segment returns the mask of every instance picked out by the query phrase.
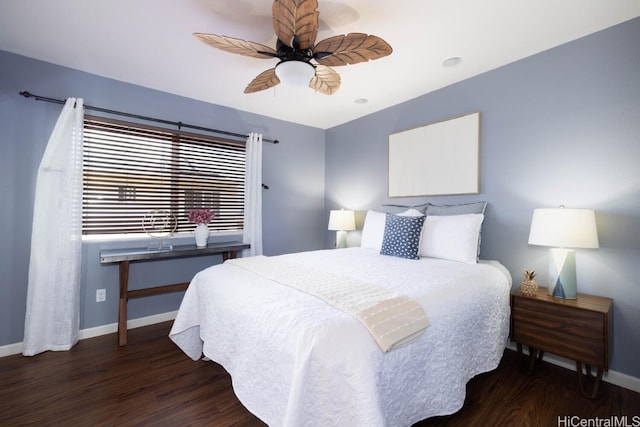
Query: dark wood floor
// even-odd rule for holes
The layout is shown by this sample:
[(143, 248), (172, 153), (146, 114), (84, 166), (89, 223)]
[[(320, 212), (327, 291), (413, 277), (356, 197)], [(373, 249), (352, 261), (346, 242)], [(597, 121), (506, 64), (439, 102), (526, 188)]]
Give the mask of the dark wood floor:
[[(130, 330), (128, 347), (117, 347), (115, 334), (80, 341), (70, 352), (49, 352), (33, 357), (11, 356), (0, 359), (0, 426), (36, 425), (41, 426), (216, 426), (265, 426), (238, 402), (232, 390), (229, 375), (214, 362), (191, 361), (167, 338), (170, 322)], [(517, 356), (508, 349), (498, 370), (474, 378), (468, 385), (467, 399), (462, 410), (451, 416), (433, 418), (419, 423), (415, 427), (451, 426), (558, 426), (558, 417), (603, 418), (626, 415), (630, 424), (634, 419), (640, 422), (640, 394), (604, 382), (599, 399), (591, 400), (582, 397), (577, 391), (575, 373), (550, 364), (543, 363), (531, 377), (519, 372)]]

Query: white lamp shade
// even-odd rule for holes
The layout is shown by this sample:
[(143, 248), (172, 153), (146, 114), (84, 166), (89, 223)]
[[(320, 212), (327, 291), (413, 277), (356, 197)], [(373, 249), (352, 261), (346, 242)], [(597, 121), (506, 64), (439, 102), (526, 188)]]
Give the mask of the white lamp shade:
[(556, 208), (552, 209), (535, 209), (533, 213), (528, 244), (564, 248), (598, 248), (599, 245), (594, 211), (589, 209), (577, 209)]
[(302, 61), (292, 60), (281, 62), (275, 67), (275, 74), (282, 83), (297, 86), (308, 86), (312, 78), (315, 74), (315, 69), (310, 63)]
[(350, 210), (331, 210), (329, 219), (328, 230), (337, 231), (350, 231), (356, 229), (355, 224), (355, 216), (354, 211)]

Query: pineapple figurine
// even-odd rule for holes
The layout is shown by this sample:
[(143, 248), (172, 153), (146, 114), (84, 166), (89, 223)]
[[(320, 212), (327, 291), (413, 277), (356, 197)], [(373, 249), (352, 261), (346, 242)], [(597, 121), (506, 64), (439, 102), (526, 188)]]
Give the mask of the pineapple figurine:
[(526, 269), (524, 271), (525, 277), (522, 281), (520, 285), (520, 290), (524, 296), (532, 297), (537, 295), (538, 285), (534, 279), (536, 275), (535, 271), (530, 271)]

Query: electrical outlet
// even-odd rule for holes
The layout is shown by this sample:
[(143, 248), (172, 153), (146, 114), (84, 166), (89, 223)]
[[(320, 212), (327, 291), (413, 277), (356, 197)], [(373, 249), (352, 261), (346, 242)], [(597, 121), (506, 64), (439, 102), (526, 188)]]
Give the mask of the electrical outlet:
[(96, 292), (96, 302), (104, 302), (106, 299), (106, 289), (97, 289)]

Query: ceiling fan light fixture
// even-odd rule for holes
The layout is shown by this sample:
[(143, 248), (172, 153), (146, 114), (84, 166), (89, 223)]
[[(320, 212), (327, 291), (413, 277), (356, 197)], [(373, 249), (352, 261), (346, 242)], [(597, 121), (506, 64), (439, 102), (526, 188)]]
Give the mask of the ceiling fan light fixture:
[(307, 87), (315, 74), (314, 66), (308, 62), (295, 60), (290, 60), (281, 62), (275, 67), (275, 74), (281, 82), (288, 85)]

